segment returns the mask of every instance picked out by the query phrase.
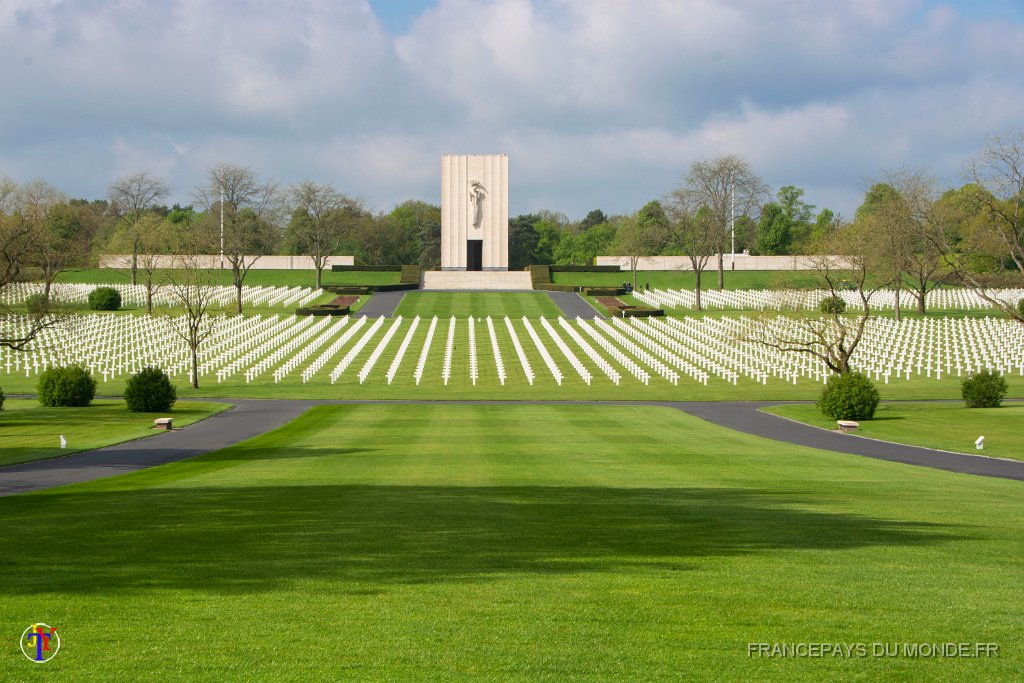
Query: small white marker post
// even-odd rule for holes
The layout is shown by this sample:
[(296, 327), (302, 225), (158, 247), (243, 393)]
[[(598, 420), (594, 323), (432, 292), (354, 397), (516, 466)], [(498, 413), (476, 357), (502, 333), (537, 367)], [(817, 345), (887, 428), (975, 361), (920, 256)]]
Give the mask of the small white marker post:
[(978, 438), (975, 442), (976, 450), (983, 450), (984, 448), (984, 442), (985, 438), (983, 435), (978, 437)]
[(60, 445), (61, 449), (65, 449), (67, 446), (67, 442), (64, 436), (65, 435), (60, 435)]

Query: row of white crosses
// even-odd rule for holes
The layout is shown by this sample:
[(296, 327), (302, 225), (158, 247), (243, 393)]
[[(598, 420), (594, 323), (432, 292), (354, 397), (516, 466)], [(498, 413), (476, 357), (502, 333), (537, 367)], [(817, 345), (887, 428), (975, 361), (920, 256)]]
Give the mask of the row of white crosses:
[(478, 365), (476, 345), (475, 319), (470, 316), (468, 320), (469, 332), (469, 367), (471, 382), (475, 387), (478, 377)]
[[(810, 310), (817, 309), (821, 301), (832, 295), (827, 289), (808, 290), (701, 290), (702, 307), (710, 309), (765, 310), (799, 309)], [(960, 288), (931, 289), (926, 295), (925, 301), (927, 309), (948, 310), (952, 309), (961, 310), (992, 309), (994, 305), (972, 290)], [(632, 295), (645, 304), (660, 308), (677, 309), (692, 309), (696, 307), (696, 296), (692, 290), (656, 289), (648, 291), (635, 290)], [(1005, 288), (987, 290), (986, 295), (1013, 306), (1024, 297), (1024, 289)], [(873, 308), (884, 309), (895, 308), (897, 295), (894, 289), (881, 289), (871, 296), (870, 303)], [(849, 307), (856, 308), (862, 305), (859, 292), (844, 290), (837, 293)], [(902, 308), (916, 307), (917, 299), (913, 291), (901, 290), (899, 300)]]
[(428, 357), (430, 348), (437, 326), (438, 320), (436, 316), (432, 318), (414, 373), (414, 378), (417, 385), (421, 382), (426, 366), (426, 362)]
[[(412, 369), (402, 370), (404, 358), (412, 352), (418, 359), (410, 376), (419, 384), (440, 356), (440, 380), (451, 384), (459, 358), (468, 358), (467, 380), (478, 385), (483, 376), (478, 336), (486, 326), (496, 378), (504, 386), (512, 375), (533, 385), (538, 379), (535, 368), (541, 362), (554, 382), (564, 386), (568, 372), (591, 385), (596, 367), (613, 384), (620, 384), (624, 372), (646, 385), (655, 377), (677, 385), (683, 376), (705, 385), (711, 378), (733, 384), (743, 380), (767, 384), (769, 380), (827, 382), (830, 372), (822, 361), (808, 354), (787, 353), (752, 342), (752, 332), (764, 325), (774, 326), (775, 333), (800, 336), (800, 323), (784, 316), (764, 321), (746, 317), (587, 320), (505, 319), (503, 326), (488, 317), (485, 324), (449, 318), (442, 351), (432, 354), (439, 320), (433, 317), (424, 336), (419, 319), (258, 316), (212, 316), (213, 332), (199, 351), (199, 377), (214, 376), (220, 383), (240, 376), (252, 383), (271, 373), (276, 383), (298, 374), (304, 383), (328, 376), (333, 385), (357, 362), (359, 383), (372, 381), (379, 366), (389, 385)], [(1024, 325), (997, 318), (944, 318), (910, 319), (873, 318), (869, 321), (852, 365), (882, 381), (963, 376), (983, 368), (1024, 375)], [(191, 364), (187, 346), (176, 331), (184, 318), (136, 316), (82, 315), (44, 331), (26, 353), (0, 348), (0, 372), (32, 376), (54, 365), (81, 363), (106, 382), (148, 366), (158, 366), (173, 374), (189, 376)], [(29, 319), (10, 314), (0, 319), (5, 335), (27, 330)], [(510, 367), (510, 354), (501, 350), (510, 342), (518, 367)], [(461, 348), (455, 342), (468, 336), (469, 344)]]
[[(314, 300), (323, 294), (323, 290), (308, 287), (266, 286), (242, 286), (242, 306), (302, 306)], [(57, 283), (51, 286), (51, 297), (55, 300), (71, 304), (85, 305), (91, 292), (98, 287), (110, 287), (116, 289), (121, 296), (123, 307), (144, 307), (146, 302), (146, 287), (142, 285), (116, 284), (102, 285), (78, 283)], [(10, 306), (23, 305), (31, 296), (43, 294), (45, 285), (38, 283), (13, 283), (0, 290), (0, 303)], [(212, 290), (211, 301), (214, 306), (229, 306), (236, 302), (237, 294), (234, 286), (214, 286)], [(170, 285), (163, 285), (155, 288), (153, 294), (153, 305), (160, 307), (170, 307), (181, 306)]]

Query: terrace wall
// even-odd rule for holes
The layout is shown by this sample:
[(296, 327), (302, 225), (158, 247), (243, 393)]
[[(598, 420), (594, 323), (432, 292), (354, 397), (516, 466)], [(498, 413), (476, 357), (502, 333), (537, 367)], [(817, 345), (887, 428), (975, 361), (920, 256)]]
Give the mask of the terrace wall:
[[(312, 258), (308, 256), (296, 255), (260, 255), (251, 270), (273, 269), (288, 270), (314, 270)], [(129, 267), (131, 255), (104, 254), (99, 257), (99, 268), (125, 269)], [(329, 270), (333, 265), (354, 265), (354, 257), (350, 255), (334, 255), (327, 257), (325, 269)], [(203, 267), (213, 269), (220, 268), (220, 255), (199, 255), (200, 263)], [(159, 268), (175, 268), (174, 255), (161, 255), (156, 257)], [(231, 268), (225, 258), (225, 268)], [(246, 262), (252, 257), (247, 256)]]
[[(723, 257), (725, 270), (769, 271), (816, 270), (815, 260), (822, 257), (804, 256), (758, 256), (738, 254), (734, 256), (727, 254)], [(686, 256), (652, 256), (639, 258), (637, 269), (647, 271), (693, 270), (690, 258)], [(619, 266), (622, 271), (631, 270), (629, 256), (596, 256), (596, 266)], [(717, 258), (713, 256), (707, 264), (706, 271), (717, 270)], [(733, 268), (730, 264), (732, 259), (736, 260)], [(829, 257), (840, 259), (841, 257)]]

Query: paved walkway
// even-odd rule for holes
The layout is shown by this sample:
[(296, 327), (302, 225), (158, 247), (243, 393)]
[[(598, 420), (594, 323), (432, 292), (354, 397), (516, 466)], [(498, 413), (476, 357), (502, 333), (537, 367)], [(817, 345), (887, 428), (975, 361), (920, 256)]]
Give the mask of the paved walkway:
[(403, 404), (407, 403), (501, 405), (529, 404), (630, 405), (668, 406), (736, 431), (803, 446), (961, 473), (1024, 481), (1024, 462), (947, 452), (880, 441), (818, 429), (759, 411), (761, 407), (785, 402), (630, 402), (584, 401), (574, 402), (540, 401), (415, 401), (204, 399), (230, 401), (234, 408), (183, 429), (109, 447), (53, 459), (0, 468), (0, 496), (35, 491), (66, 484), (88, 481), (189, 458), (223, 448), (274, 429), (299, 416), (314, 404)]
[(377, 292), (373, 293), (368, 301), (357, 311), (352, 315), (356, 317), (392, 317), (396, 309), (401, 302), (407, 291), (392, 291), (390, 292)]
[(584, 299), (580, 294), (572, 292), (560, 292), (548, 291), (547, 293), (555, 304), (559, 307), (565, 317), (572, 319), (579, 317), (586, 319), (605, 318), (599, 312)]
[(55, 486), (107, 477), (189, 458), (220, 449), (271, 430), (304, 413), (314, 402), (308, 401), (259, 400), (231, 399), (234, 408), (183, 428), (137, 440), (66, 456), (0, 468), (0, 496), (39, 490)]

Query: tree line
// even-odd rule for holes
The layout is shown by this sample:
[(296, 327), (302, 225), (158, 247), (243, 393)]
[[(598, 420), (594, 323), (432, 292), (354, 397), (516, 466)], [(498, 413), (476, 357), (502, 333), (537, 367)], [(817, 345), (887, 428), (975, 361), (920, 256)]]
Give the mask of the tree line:
[[(993, 139), (965, 166), (963, 186), (944, 189), (923, 170), (896, 169), (880, 173), (851, 220), (805, 202), (803, 189), (790, 184), (773, 193), (745, 160), (735, 154), (694, 161), (677, 184), (630, 215), (608, 215), (596, 208), (577, 222), (554, 210), (513, 216), (509, 223), (510, 269), (520, 269), (532, 264), (588, 264), (601, 254), (628, 256), (634, 268), (643, 256), (678, 255), (690, 257), (699, 278), (705, 270), (717, 271), (717, 287), (724, 287), (725, 255), (732, 252), (770, 255), (838, 253), (832, 238), (854, 229), (875, 235), (871, 243), (882, 248), (897, 287), (913, 289), (922, 312), (927, 291), (944, 279), (979, 289), (1024, 276), (1024, 250), (1020, 215), (1023, 132)], [(239, 293), (254, 257), (263, 254), (302, 254), (314, 259), (316, 286), (330, 254), (352, 254), (360, 264), (417, 264), (429, 269), (440, 264), (440, 206), (411, 198), (385, 213), (370, 212), (365, 202), (328, 184), (308, 181), (285, 187), (247, 167), (223, 163), (213, 166), (191, 194), (192, 204), (166, 206), (170, 190), (165, 180), (143, 170), (114, 180), (103, 200), (70, 199), (43, 179), (20, 183), (0, 177), (0, 286), (22, 279), (41, 279), (47, 292), (61, 270), (93, 264), (101, 254), (125, 254), (132, 283), (151, 283), (156, 262), (144, 262), (147, 255), (182, 252), (221, 254)]]

